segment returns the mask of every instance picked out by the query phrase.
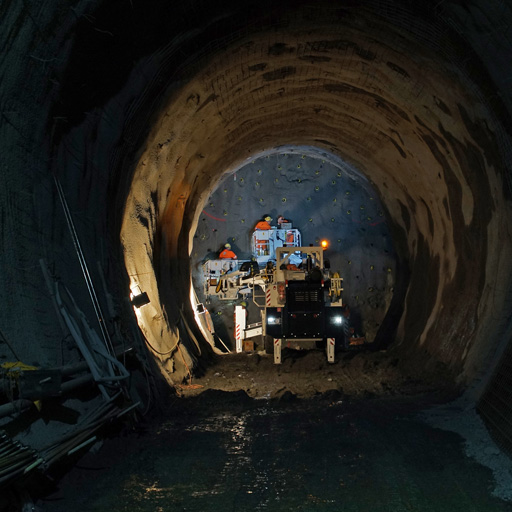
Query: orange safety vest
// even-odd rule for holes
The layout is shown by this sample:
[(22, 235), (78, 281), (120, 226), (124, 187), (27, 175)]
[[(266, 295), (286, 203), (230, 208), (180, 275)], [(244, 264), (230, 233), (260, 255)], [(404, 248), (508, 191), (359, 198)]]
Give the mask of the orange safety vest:
[(255, 230), (268, 230), (272, 229), (270, 225), (267, 221), (261, 221), (257, 223), (255, 227)]
[(226, 248), (220, 253), (219, 258), (222, 259), (237, 259), (237, 258), (236, 254), (232, 251)]

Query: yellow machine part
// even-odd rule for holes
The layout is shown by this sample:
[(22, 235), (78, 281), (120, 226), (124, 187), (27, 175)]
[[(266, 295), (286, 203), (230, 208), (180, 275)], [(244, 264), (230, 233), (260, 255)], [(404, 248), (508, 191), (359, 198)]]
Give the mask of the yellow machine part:
[(8, 375), (18, 375), (22, 372), (25, 371), (38, 370), (38, 367), (32, 366), (19, 361), (15, 362), (6, 362), (1, 364), (0, 367), (5, 370)]

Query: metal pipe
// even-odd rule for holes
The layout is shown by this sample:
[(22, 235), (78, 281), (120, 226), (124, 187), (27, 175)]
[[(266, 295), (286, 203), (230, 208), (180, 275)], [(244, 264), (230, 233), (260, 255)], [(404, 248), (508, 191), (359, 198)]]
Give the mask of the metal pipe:
[(67, 455), (71, 455), (72, 454), (91, 443), (95, 441), (97, 438), (98, 437), (94, 436), (93, 437), (83, 442), (77, 446), (73, 448), (67, 452)]
[[(25, 411), (33, 405), (32, 401), (24, 399), (19, 399), (6, 404), (0, 405), (0, 418), (11, 415), (11, 414)], [(64, 383), (61, 386), (62, 393), (67, 393), (75, 389), (93, 381), (93, 378), (91, 374), (87, 374)]]
[(112, 341), (105, 323), (104, 317), (89, 271), (72, 218), (61, 184), (56, 175), (54, 174), (54, 180), (68, 226), (84, 277), (89, 293), (105, 343), (108, 351), (113, 355), (114, 351)]
[(139, 401), (134, 404), (128, 407), (123, 410), (118, 414), (117, 413), (117, 418), (119, 418), (125, 414), (139, 406), (142, 403)]
[(0, 477), (0, 485), (2, 485), (7, 482), (11, 481), (18, 476), (23, 473), (24, 469), (23, 467), (22, 467), (5, 476)]
[[(89, 367), (86, 361), (83, 361), (78, 363), (68, 365), (57, 368), (63, 375), (72, 375), (81, 371), (87, 370)], [(133, 351), (133, 347), (129, 347), (125, 349), (116, 350), (115, 357), (119, 358), (129, 352)]]
[(16, 412), (22, 412), (30, 407), (34, 404), (30, 400), (20, 399), (0, 406), (0, 418), (2, 418)]
[(23, 465), (24, 467), (28, 461), (26, 460), (22, 460), (12, 465), (8, 468), (1, 470), (0, 471), (0, 477), (2, 477), (11, 472), (18, 469), (23, 469)]
[(43, 462), (44, 462), (44, 459), (40, 458), (38, 458), (35, 462), (25, 468), (23, 472), (25, 474), (39, 465)]
[[(85, 361), (55, 368), (51, 368), (48, 370), (54, 370), (59, 371), (64, 376), (74, 375), (75, 374), (89, 369), (89, 364)], [(93, 380), (91, 376), (84, 376), (64, 383), (60, 386), (63, 392), (68, 392), (83, 384)], [(128, 348), (116, 351), (116, 357), (119, 358), (134, 350), (132, 346)], [(1, 418), (14, 412), (9, 408), (5, 409), (9, 412), (4, 413), (3, 411), (4, 403), (0, 407), (0, 418)], [(0, 378), (0, 383), (4, 378)], [(0, 446), (2, 441), (0, 437)], [(16, 403), (16, 401), (10, 403)]]
[(3, 458), (0, 462), (0, 466), (4, 467), (9, 466), (18, 461), (21, 460), (29, 458), (33, 458), (33, 452), (32, 450), (28, 450), (28, 448), (25, 448), (25, 450), (19, 452), (11, 455), (9, 457)]
[(0, 450), (0, 459), (9, 455), (9, 454), (19, 450), (21, 448), (20, 446), (13, 443), (11, 443), (1, 449)]
[(64, 383), (61, 386), (62, 393), (67, 393), (75, 389), (91, 382), (93, 382), (93, 376), (90, 374), (86, 374), (86, 375), (79, 377)]

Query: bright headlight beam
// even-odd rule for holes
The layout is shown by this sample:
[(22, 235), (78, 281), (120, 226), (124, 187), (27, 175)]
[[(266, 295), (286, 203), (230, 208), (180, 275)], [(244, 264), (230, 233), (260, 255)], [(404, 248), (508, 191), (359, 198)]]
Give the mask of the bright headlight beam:
[(343, 317), (340, 315), (333, 317), (332, 322), (337, 325), (341, 325), (343, 322)]

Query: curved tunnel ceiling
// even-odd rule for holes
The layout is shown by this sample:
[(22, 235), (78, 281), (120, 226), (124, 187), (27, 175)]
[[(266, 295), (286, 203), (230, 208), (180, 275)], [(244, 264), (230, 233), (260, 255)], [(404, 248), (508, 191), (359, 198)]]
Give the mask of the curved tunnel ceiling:
[[(60, 175), (71, 204), (92, 214), (80, 222), (89, 256), (111, 262), (109, 286), (121, 296), (126, 294), (126, 278), (151, 293), (151, 305), (141, 310), (148, 340), (163, 353), (169, 353), (179, 337), (188, 338), (184, 359), (190, 365), (205, 351), (191, 322), (189, 254), (199, 215), (209, 195), (224, 172), (283, 145), (312, 146), (349, 162), (373, 184), (383, 205), (397, 255), (397, 276), (393, 299), (376, 338), (380, 347), (391, 346), (398, 356), (421, 371), (444, 364), (458, 382), (466, 383), (485, 367), (505, 331), (510, 283), (506, 265), (510, 254), (508, 178), (505, 160), (511, 123), (507, 109), (486, 68), (473, 49), (447, 27), (439, 6), (420, 5), (411, 8), (395, 1), (373, 1), (359, 7), (356, 2), (290, 2), (249, 4), (204, 2), (141, 4), (134, 2), (77, 3), (70, 11), (55, 8), (27, 17), (26, 10), (12, 10), (10, 35), (29, 59), (23, 64), (39, 87), (22, 88), (21, 70), (17, 83), (20, 98), (42, 107), (40, 113), (31, 112), (22, 133), (11, 121), (4, 127), (19, 132), (21, 150), (11, 147), (13, 169), (35, 169), (18, 178), (31, 189), (45, 182), (48, 169)], [(44, 223), (36, 201), (33, 239), (46, 239), (44, 252), (59, 259), (63, 229), (54, 197), (37, 195), (50, 214)], [(52, 363), (51, 351), (25, 342), (27, 325), (15, 319), (9, 332), (28, 352)], [(35, 335), (53, 339), (55, 332), (47, 323), (49, 308), (35, 311), (30, 326)], [(44, 293), (31, 291), (43, 279), (35, 269), (17, 281), (30, 297), (46, 298)], [(182, 360), (157, 358), (172, 382), (186, 374)], [(126, 271), (120, 272), (115, 253), (105, 258), (104, 238), (116, 248), (120, 232)], [(24, 38), (21, 28), (28, 18), (39, 25), (32, 38)], [(59, 267), (73, 279), (73, 270), (65, 265), (74, 255), (70, 252)], [(20, 154), (26, 144), (29, 131), (30, 151)]]

